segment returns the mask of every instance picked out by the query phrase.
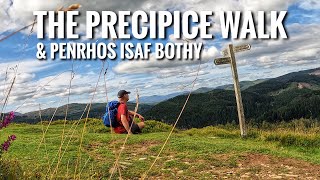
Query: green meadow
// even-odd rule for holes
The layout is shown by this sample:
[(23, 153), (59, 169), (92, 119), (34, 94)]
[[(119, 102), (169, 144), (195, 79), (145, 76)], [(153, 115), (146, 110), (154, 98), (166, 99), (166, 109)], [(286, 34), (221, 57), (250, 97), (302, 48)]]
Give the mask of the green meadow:
[[(84, 129), (85, 120), (77, 121), (68, 121), (64, 127), (64, 121), (53, 121), (49, 127), (47, 121), (33, 125), (27, 124), (12, 124), (7, 128), (1, 130), (0, 142), (5, 141), (8, 135), (14, 134), (18, 137), (12, 144), (8, 152), (3, 153), (0, 163), (0, 177), (10, 179), (109, 179), (113, 170), (112, 179), (139, 179), (150, 167), (156, 158), (172, 127), (166, 124), (151, 120), (146, 122), (146, 126), (142, 134), (129, 136), (118, 161), (118, 168), (112, 169), (127, 135), (111, 134), (109, 128), (104, 127), (101, 121), (97, 119), (88, 119)], [(147, 179), (200, 179), (225, 178), (233, 179), (237, 177), (247, 178), (268, 177), (280, 177), (284, 178), (295, 177), (319, 177), (320, 173), (316, 170), (312, 170), (320, 167), (320, 129), (317, 125), (307, 126), (309, 120), (295, 120), (292, 124), (270, 125), (260, 128), (250, 127), (246, 139), (239, 136), (240, 132), (236, 125), (212, 126), (199, 129), (175, 130), (163, 151), (147, 175)]]

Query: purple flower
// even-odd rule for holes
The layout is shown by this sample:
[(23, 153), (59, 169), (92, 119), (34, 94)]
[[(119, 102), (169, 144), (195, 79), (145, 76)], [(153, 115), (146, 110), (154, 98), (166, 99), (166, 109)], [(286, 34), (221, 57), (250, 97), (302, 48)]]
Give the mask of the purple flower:
[(8, 149), (10, 146), (10, 141), (9, 140), (5, 141), (2, 145), (2, 150), (4, 151), (8, 151)]
[[(2, 122), (0, 122), (0, 131), (3, 128), (7, 127), (13, 120), (15, 116), (13, 111), (12, 111), (8, 114), (7, 114)], [(14, 135), (12, 135), (7, 137), (9, 138), (2, 144), (1, 143), (0, 149), (1, 147), (0, 152), (3, 151), (8, 151), (8, 150), (10, 146), (12, 141), (16, 140), (16, 136)]]
[(13, 111), (12, 111), (7, 115), (6, 115), (3, 121), (3, 122), (0, 123), (0, 129), (7, 127), (13, 120), (15, 116)]
[(16, 140), (16, 136), (14, 135), (10, 135), (12, 136), (8, 136), (8, 138), (1, 146), (1, 150), (4, 151), (8, 151), (9, 148), (11, 144), (11, 140), (12, 141)]
[(12, 141), (16, 140), (16, 136), (14, 135), (12, 135), (8, 138), (11, 139)]

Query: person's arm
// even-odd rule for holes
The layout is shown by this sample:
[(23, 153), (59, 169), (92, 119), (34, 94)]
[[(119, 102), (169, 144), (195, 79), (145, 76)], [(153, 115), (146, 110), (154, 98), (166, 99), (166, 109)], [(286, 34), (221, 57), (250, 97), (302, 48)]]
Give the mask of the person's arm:
[(121, 120), (122, 124), (128, 133), (128, 134), (132, 134), (128, 121), (125, 115), (121, 115)]
[[(144, 121), (144, 118), (141, 114), (137, 113), (136, 112), (136, 116), (142, 121)], [(131, 116), (133, 117), (135, 113), (134, 111), (130, 111), (129, 109), (128, 113), (129, 111), (129, 115), (133, 115)]]
[[(132, 116), (136, 113), (134, 111), (128, 110), (130, 116), (131, 114)], [(138, 116), (138, 113), (135, 114)]]

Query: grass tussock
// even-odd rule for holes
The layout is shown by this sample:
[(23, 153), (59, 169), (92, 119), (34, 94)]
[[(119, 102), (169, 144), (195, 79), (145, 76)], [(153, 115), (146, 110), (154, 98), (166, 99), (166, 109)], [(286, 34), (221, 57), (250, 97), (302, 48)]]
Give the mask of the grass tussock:
[[(172, 128), (172, 126), (158, 121), (152, 120), (147, 120), (149, 121), (145, 121), (145, 128), (143, 129), (143, 133), (148, 133), (165, 132), (169, 132)], [(177, 132), (177, 130), (174, 131)]]
[(23, 172), (19, 162), (15, 160), (8, 160), (0, 159), (0, 179), (18, 179), (22, 177), (23, 177)]
[(279, 142), (281, 146), (286, 146), (305, 147), (319, 147), (320, 145), (320, 135), (314, 134), (309, 134), (293, 133), (289, 131), (283, 131), (281, 132), (270, 132), (264, 133), (265, 142), (266, 141), (272, 141)]
[(200, 129), (194, 128), (187, 130), (181, 133), (184, 133), (190, 136), (212, 136), (224, 138), (235, 138), (240, 137), (239, 134), (240, 131), (236, 130), (228, 130), (223, 128), (211, 126), (203, 128)]
[[(269, 124), (265, 123), (259, 128), (250, 126), (249, 124), (248, 128), (247, 135), (244, 139), (251, 139), (262, 140), (268, 142), (277, 142), (280, 146), (305, 147), (313, 147), (315, 148), (320, 146), (320, 134), (319, 136), (320, 125), (317, 120), (299, 119), (300, 120), (295, 120), (289, 123), (282, 122), (277, 124)], [(194, 128), (180, 132), (190, 136), (203, 136), (225, 138), (232, 139), (236, 138), (240, 138), (240, 131), (236, 125), (227, 124), (227, 125), (212, 126), (201, 128)]]

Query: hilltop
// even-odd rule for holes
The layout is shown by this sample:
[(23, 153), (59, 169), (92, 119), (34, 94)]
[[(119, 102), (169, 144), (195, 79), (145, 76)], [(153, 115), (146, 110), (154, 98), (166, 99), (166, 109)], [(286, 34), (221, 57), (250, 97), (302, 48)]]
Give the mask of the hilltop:
[[(238, 127), (232, 126), (207, 127), (202, 129), (176, 130), (153, 168), (148, 174), (148, 179), (233, 179), (237, 178), (260, 179), (283, 178), (315, 179), (320, 176), (319, 126), (308, 127), (309, 120), (301, 120), (299, 127), (287, 128), (283, 125), (276, 125), (268, 129), (258, 129), (250, 128), (248, 138), (244, 139), (240, 138)], [(8, 153), (3, 154), (0, 164), (0, 179), (4, 178), (15, 179), (47, 179), (54, 177), (53, 179), (74, 179), (74, 175), (82, 174), (80, 179), (109, 179), (112, 167), (125, 139), (125, 135), (112, 135), (108, 128), (104, 127), (99, 119), (88, 119), (81, 150), (81, 164), (76, 174), (74, 170), (77, 163), (79, 146), (84, 120), (78, 121), (68, 121), (65, 133), (66, 140), (62, 147), (66, 151), (55, 174), (54, 171), (57, 166), (57, 154), (59, 150), (64, 121), (53, 121), (46, 134), (46, 139), (40, 144), (43, 133), (43, 129), (47, 127), (48, 121), (41, 124), (13, 124), (2, 132), (0, 141), (4, 141), (8, 135), (14, 134), (18, 137), (12, 144)], [(121, 176), (125, 179), (138, 179), (151, 166), (169, 133), (171, 126), (159, 122), (147, 120), (147, 129), (143, 129), (143, 134), (130, 136), (119, 161)], [(117, 170), (112, 179), (118, 179), (119, 175)], [(74, 122), (79, 122), (79, 125), (74, 126)], [(75, 129), (75, 132), (69, 131)]]

